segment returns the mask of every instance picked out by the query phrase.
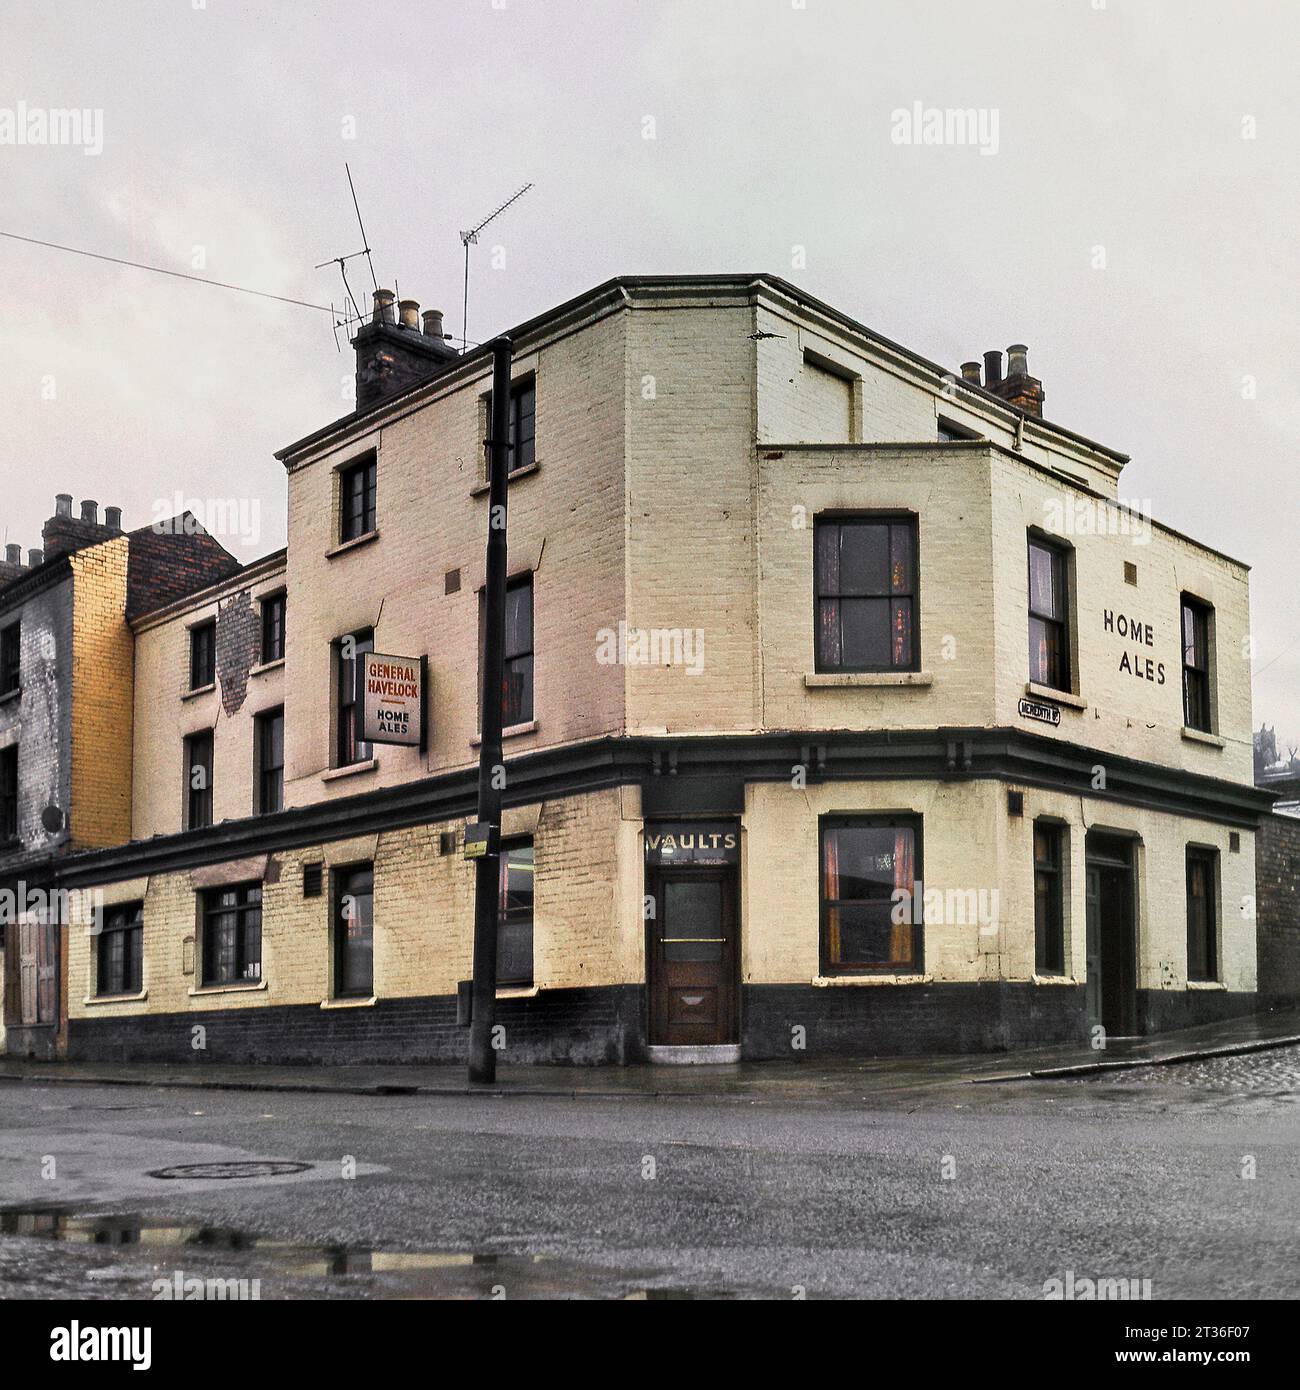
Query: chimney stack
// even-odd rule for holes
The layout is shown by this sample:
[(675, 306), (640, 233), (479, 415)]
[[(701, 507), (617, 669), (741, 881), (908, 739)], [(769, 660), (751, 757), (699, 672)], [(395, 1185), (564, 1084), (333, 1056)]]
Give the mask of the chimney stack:
[(44, 558), (43, 551), (39, 548), (30, 548), (28, 551), (28, 566), (33, 569), (41, 565)]
[(963, 381), (977, 385), (981, 385), (981, 366), (979, 361), (969, 361), (961, 364), (961, 372)]
[(92, 499), (86, 499), (82, 501), (80, 518), (82, 522), (92, 525), (98, 525), (98, 502)]
[(55, 517), (62, 517), (71, 518), (72, 514), (72, 503), (73, 499), (71, 494), (62, 493), (56, 495), (56, 502)]
[(987, 390), (996, 391), (1002, 379), (1002, 355), (1000, 351), (990, 350), (983, 353), (984, 367), (984, 383)]
[(104, 525), (115, 532), (121, 532), (121, 508), (113, 506), (105, 507), (104, 518)]
[(1027, 346), (1017, 343), (1008, 347), (1007, 352), (1008, 365), (1006, 377), (996, 389), (998, 394), (1011, 405), (1028, 415), (1041, 418), (1043, 402), (1045, 398), (1041, 381), (1030, 375), (1027, 362)]
[(11, 543), (6, 545), (5, 550), (5, 562), (9, 565), (15, 565), (21, 567), (22, 563), (22, 548), (20, 544)]
[(420, 331), (419, 302), (403, 299), (400, 305), (400, 324), (394, 320), (394, 292), (384, 289), (374, 291), (374, 307), (371, 320), (360, 327), (353, 340), (356, 356), (356, 403), (359, 411), (434, 376), (459, 359), (459, 355), (441, 335), (442, 316), (438, 310), (424, 314), (424, 332)]

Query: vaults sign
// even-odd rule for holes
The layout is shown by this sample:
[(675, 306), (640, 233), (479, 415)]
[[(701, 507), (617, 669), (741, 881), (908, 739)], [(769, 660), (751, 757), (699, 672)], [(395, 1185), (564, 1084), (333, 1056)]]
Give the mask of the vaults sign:
[(357, 655), (357, 701), (361, 726), (358, 737), (365, 742), (423, 746), (424, 724), (425, 659), (420, 657), (409, 657), (368, 652)]

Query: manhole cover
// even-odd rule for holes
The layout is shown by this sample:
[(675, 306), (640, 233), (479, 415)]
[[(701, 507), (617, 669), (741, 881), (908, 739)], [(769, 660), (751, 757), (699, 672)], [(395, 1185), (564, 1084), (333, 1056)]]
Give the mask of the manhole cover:
[(309, 1170), (313, 1165), (305, 1162), (264, 1160), (203, 1163), (172, 1166), (148, 1172), (147, 1176), (168, 1180), (221, 1180), (266, 1178), (297, 1173)]

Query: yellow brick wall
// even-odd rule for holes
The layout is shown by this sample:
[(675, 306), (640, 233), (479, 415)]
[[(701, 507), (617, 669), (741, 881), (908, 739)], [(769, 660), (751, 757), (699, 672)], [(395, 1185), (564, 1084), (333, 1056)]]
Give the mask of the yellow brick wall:
[(72, 716), (70, 842), (77, 850), (119, 844), (131, 836), (133, 702), (133, 637), (125, 618), (128, 540), (122, 535), (70, 555), (73, 574), (72, 677)]
[[(199, 931), (195, 878), (188, 872), (151, 875), (144, 896), (144, 987), (148, 998), (107, 1004), (84, 1002), (94, 989), (93, 938), (84, 929), (71, 932), (69, 967), (71, 1017), (95, 1017), (288, 1004), (318, 1005), (331, 996), (329, 870), (369, 860), (375, 864), (374, 972), (376, 997), (450, 995), (472, 971), (474, 868), (459, 852), (463, 820), (402, 829), (275, 854), (263, 890), (262, 989), (200, 992), (198, 973), (184, 974), (185, 942)], [(618, 984), (644, 977), (639, 875), (627, 871), (638, 853), (636, 805), (616, 789), (505, 812), (505, 834), (535, 834), (534, 979), (544, 989)], [(318, 899), (302, 897), (302, 864), (324, 861), (326, 889)], [(456, 832), (456, 852), (439, 854), (439, 832)]]

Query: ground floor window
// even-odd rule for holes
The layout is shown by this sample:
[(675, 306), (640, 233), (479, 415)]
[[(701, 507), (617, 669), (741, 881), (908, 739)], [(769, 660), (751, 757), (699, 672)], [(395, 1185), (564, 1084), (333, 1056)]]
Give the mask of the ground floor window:
[(142, 986), (143, 903), (135, 903), (105, 910), (98, 939), (96, 993), (100, 996), (139, 993)]
[(500, 890), (498, 922), (497, 983), (504, 986), (532, 985), (533, 979), (534, 872), (534, 843), (530, 838), (503, 843), (500, 855)]
[(821, 828), (821, 963), (823, 974), (884, 971), (915, 973), (922, 969), (921, 901), (915, 890), (920, 874), (920, 822), (918, 818), (824, 817)]
[(1186, 859), (1187, 926), (1187, 976), (1190, 981), (1213, 981), (1218, 979), (1217, 916), (1217, 853), (1209, 849), (1188, 848)]
[(203, 895), (202, 983), (208, 985), (255, 982), (261, 980), (262, 885), (259, 881), (206, 891)]
[(334, 871), (334, 994), (339, 997), (370, 997), (373, 993), (373, 865), (365, 864)]
[(1040, 975), (1064, 975), (1065, 959), (1064, 903), (1065, 889), (1065, 827), (1041, 821), (1034, 824), (1035, 942), (1035, 968)]

